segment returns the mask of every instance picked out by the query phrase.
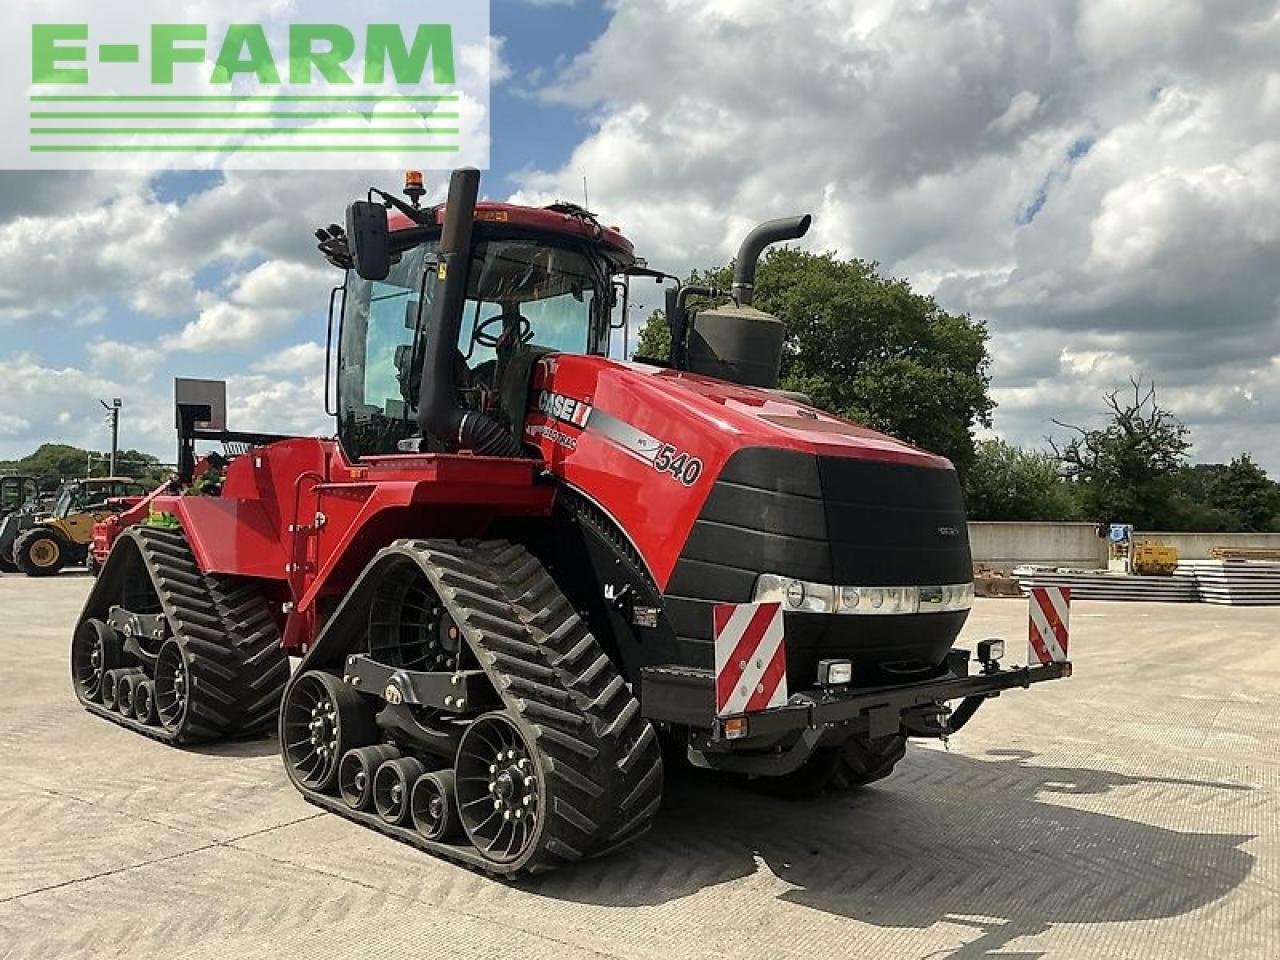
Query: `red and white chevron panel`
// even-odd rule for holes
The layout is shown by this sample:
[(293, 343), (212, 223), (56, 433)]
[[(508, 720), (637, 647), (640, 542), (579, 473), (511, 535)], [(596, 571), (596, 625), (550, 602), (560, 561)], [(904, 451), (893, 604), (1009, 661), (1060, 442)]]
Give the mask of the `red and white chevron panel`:
[(1061, 663), (1068, 661), (1069, 617), (1071, 590), (1067, 587), (1032, 587), (1029, 598), (1030, 614), (1028, 663), (1035, 664)]
[(713, 608), (715, 650), (716, 716), (738, 715), (784, 705), (788, 700), (782, 605), (774, 603), (719, 604)]

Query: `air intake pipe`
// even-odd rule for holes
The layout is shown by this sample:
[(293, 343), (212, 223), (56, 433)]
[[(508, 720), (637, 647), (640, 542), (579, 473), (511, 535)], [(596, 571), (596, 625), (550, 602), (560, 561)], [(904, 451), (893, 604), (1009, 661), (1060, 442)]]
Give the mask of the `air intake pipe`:
[(754, 285), (759, 258), (765, 249), (774, 243), (802, 238), (807, 232), (812, 222), (811, 214), (796, 217), (776, 219), (759, 225), (748, 234), (741, 245), (737, 255), (731, 291), (734, 301), (741, 307), (751, 306), (754, 298)]
[(489, 456), (518, 457), (522, 452), (519, 444), (507, 429), (486, 414), (465, 409), (459, 405), (456, 375), (456, 354), (468, 289), (475, 211), (479, 191), (480, 173), (476, 168), (464, 168), (454, 171), (451, 177), (439, 250), (438, 276), (423, 362), (417, 421), (424, 437), (432, 437), (447, 445)]

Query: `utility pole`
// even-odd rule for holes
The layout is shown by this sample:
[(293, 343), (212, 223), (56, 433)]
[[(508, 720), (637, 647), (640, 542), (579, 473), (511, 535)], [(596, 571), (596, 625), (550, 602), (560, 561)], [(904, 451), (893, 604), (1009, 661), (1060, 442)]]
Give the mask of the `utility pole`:
[(113, 477), (117, 475), (118, 438), (120, 410), (122, 406), (122, 399), (115, 398), (109, 403), (100, 400), (100, 404), (108, 411), (108, 421), (111, 427), (111, 445), (109, 475)]

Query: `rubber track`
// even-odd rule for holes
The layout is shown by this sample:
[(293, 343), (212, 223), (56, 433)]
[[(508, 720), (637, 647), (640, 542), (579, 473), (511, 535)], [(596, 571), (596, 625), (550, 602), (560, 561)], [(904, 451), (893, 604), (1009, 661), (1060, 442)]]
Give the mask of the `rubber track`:
[(543, 826), (549, 833), (536, 856), (516, 868), (490, 862), (471, 847), (426, 841), (414, 831), (387, 825), (375, 816), (351, 810), (335, 798), (299, 787), (311, 802), (421, 848), (493, 874), (536, 873), (611, 850), (638, 837), (651, 826), (662, 796), (661, 755), (654, 729), (641, 717), (638, 703), (612, 663), (540, 562), (522, 546), (505, 542), (399, 541), (376, 557), (371, 567), (391, 552), (412, 557), (422, 569), (498, 691), (508, 711), (521, 721), (529, 740), (541, 754), (556, 799)]
[[(193, 683), (186, 722), (178, 733), (125, 717), (77, 694), (85, 708), (118, 724), (162, 742), (173, 744), (191, 744), (266, 732), (274, 722), (289, 670), (288, 660), (279, 646), (278, 630), (261, 593), (253, 583), (219, 575), (201, 573), (181, 529), (138, 526), (126, 531), (119, 540), (129, 539), (135, 546), (169, 623), (170, 634), (180, 640), (187, 654)], [(100, 586), (107, 584), (114, 549), (81, 617), (105, 616), (107, 605), (97, 596)]]

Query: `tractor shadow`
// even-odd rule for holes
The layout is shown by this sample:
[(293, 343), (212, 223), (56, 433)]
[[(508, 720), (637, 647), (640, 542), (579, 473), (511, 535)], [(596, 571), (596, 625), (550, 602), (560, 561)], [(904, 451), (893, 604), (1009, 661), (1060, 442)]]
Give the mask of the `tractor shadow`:
[(219, 758), (257, 758), (280, 755), (279, 739), (274, 735), (234, 740), (218, 741), (212, 743), (188, 746), (184, 748), (187, 752)]
[[(1018, 938), (1041, 933), (1055, 923), (1103, 923), (1173, 917), (1198, 909), (1226, 895), (1248, 877), (1255, 858), (1241, 848), (1252, 836), (1180, 832), (1116, 816), (1073, 809), (1070, 798), (1104, 795), (1121, 788), (1186, 789), (1199, 801), (1203, 791), (1249, 791), (1248, 786), (1171, 778), (1141, 778), (1105, 770), (1036, 766), (1025, 751), (990, 751), (988, 760), (915, 749), (890, 779), (855, 794), (805, 802), (780, 801), (687, 769), (668, 776), (663, 812), (647, 838), (614, 856), (552, 875), (529, 886), (531, 891), (547, 897), (618, 906), (654, 905), (689, 896), (700, 890), (766, 870), (778, 879), (781, 900), (881, 927), (925, 929), (943, 921), (975, 928), (980, 935), (947, 956), (961, 960), (990, 956)], [(1028, 960), (1040, 953), (999, 953)]]

